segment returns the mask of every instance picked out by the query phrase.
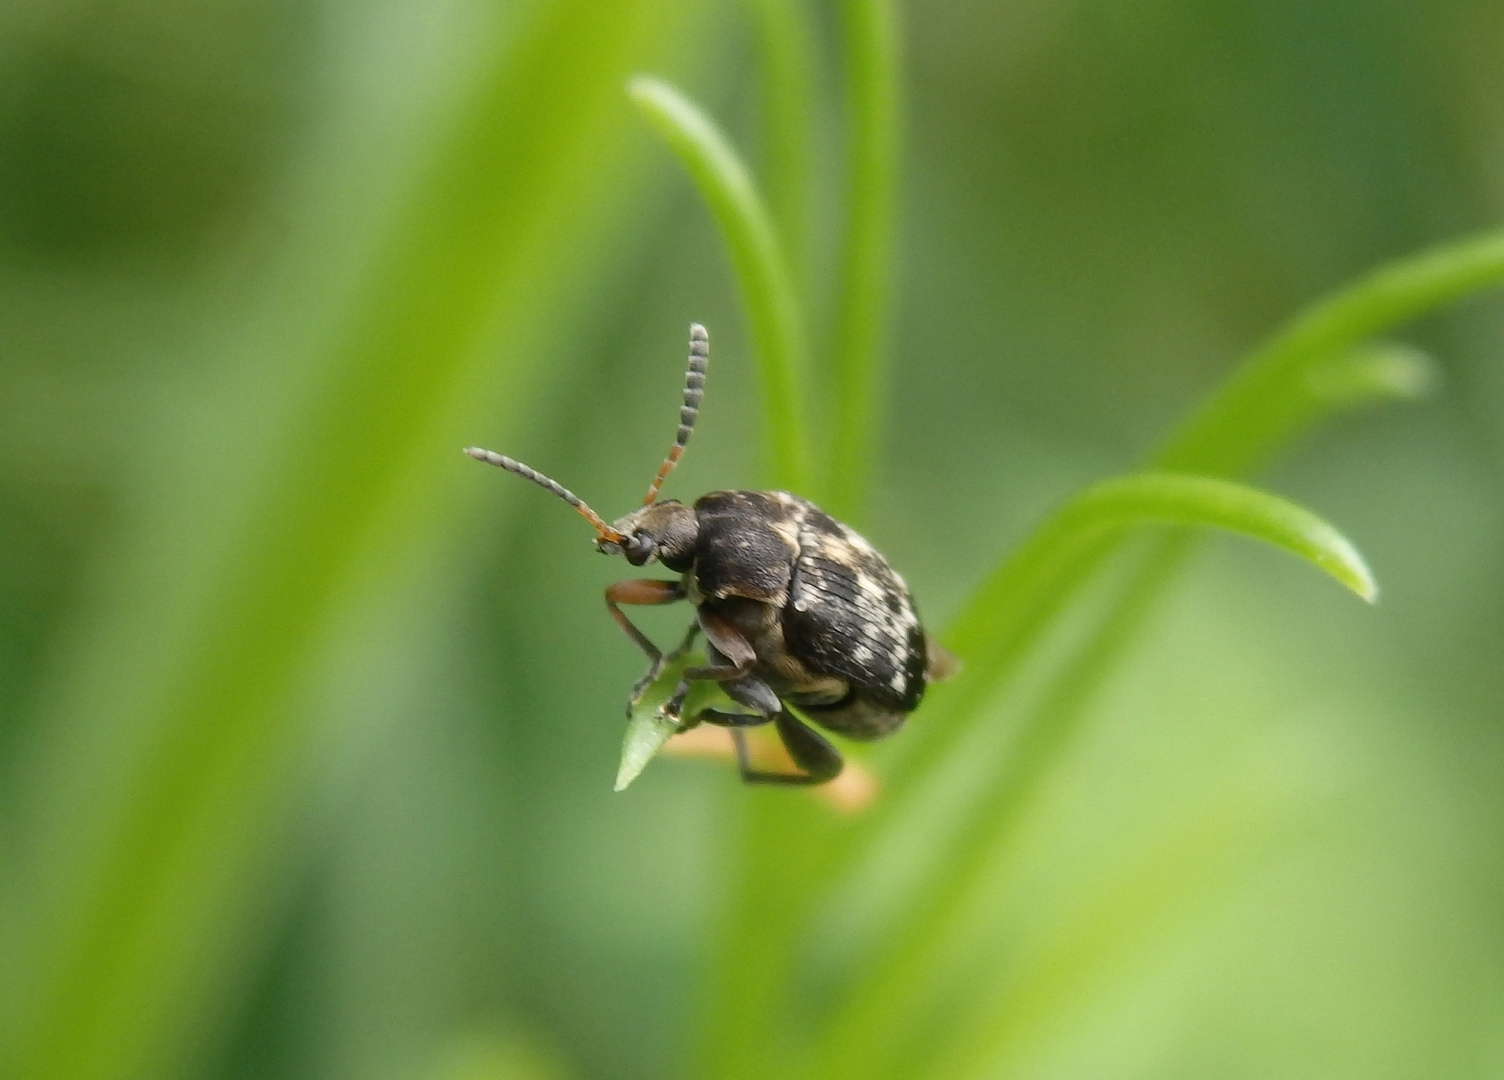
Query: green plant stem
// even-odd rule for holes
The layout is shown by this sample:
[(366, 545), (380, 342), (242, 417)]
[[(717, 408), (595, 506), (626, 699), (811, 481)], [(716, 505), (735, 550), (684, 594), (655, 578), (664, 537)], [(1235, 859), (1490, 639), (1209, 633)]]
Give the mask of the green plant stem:
[(804, 385), (804, 329), (801, 311), (791, 281), (787, 260), (763, 200), (743, 162), (713, 120), (693, 102), (665, 81), (639, 75), (627, 84), (632, 101), (680, 159), (710, 209), (730, 253), (751, 332), (764, 393), (764, 412), (773, 484), (796, 491), (809, 491), (810, 474)]
[(802, 0), (751, 0), (750, 7), (758, 31), (763, 63), (763, 132), (766, 184), (771, 211), (781, 236), (791, 273), (802, 294), (808, 296), (812, 183), (811, 165), (816, 117), (815, 69), (816, 63), (813, 36)]
[[(650, 81), (635, 81), (631, 93), (687, 165), (716, 217), (736, 268), (766, 387), (769, 441), (778, 484), (816, 497), (808, 457), (802, 391), (804, 331), (791, 282), (790, 267), (808, 284), (810, 168), (813, 121), (813, 60), (809, 29), (797, 0), (753, 0), (766, 57), (769, 188), (784, 240), (782, 247), (746, 170), (707, 116), (670, 88)], [(819, 880), (819, 868), (790, 866), (800, 852), (813, 859), (829, 847), (816, 839), (830, 827), (806, 801), (758, 799), (762, 792), (739, 792), (731, 810), (738, 854), (727, 890), (704, 1023), (700, 1073), (719, 1078), (760, 1078), (788, 1071), (778, 1033), (786, 983), (788, 931), (806, 899), (802, 889), (785, 883)], [(792, 833), (807, 840), (792, 853), (782, 843)], [(830, 471), (821, 469), (820, 481), (830, 482)]]
[(845, 223), (832, 353), (835, 361), (834, 441), (832, 449), (829, 509), (842, 519), (859, 520), (864, 509), (874, 465), (877, 432), (887, 380), (887, 353), (900, 135), (899, 90), (900, 33), (896, 5), (892, 0), (845, 0), (841, 3), (847, 130)]

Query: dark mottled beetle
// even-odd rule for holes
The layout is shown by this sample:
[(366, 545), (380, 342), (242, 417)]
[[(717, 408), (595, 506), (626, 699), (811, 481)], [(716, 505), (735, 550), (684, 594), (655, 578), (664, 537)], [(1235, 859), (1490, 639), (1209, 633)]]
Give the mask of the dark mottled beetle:
[[(825, 783), (840, 773), (843, 761), (834, 747), (785, 708), (787, 702), (826, 729), (857, 740), (874, 740), (893, 733), (919, 704), (928, 681), (949, 675), (956, 662), (924, 633), (905, 582), (862, 537), (805, 499), (783, 492), (715, 491), (688, 506), (672, 500), (656, 501), (659, 489), (683, 453), (698, 413), (708, 360), (708, 333), (698, 324), (691, 326), (689, 367), (676, 442), (651, 484), (641, 508), (609, 525), (572, 492), (515, 459), (479, 448), (466, 448), (466, 454), (531, 480), (573, 505), (598, 531), (597, 549), (639, 566), (655, 561), (682, 576), (676, 581), (645, 579), (619, 582), (606, 590), (606, 604), (614, 619), (652, 661), (632, 701), (703, 631), (707, 640), (707, 665), (687, 668), (664, 712), (678, 722), (692, 680), (716, 680), (745, 713), (708, 709), (684, 722), (686, 728), (702, 721), (731, 729), (744, 781), (800, 785)], [(696, 607), (696, 618), (680, 647), (667, 657), (624, 615), (619, 604), (658, 605), (687, 599)], [(752, 769), (741, 728), (773, 723), (800, 773), (772, 773)]]

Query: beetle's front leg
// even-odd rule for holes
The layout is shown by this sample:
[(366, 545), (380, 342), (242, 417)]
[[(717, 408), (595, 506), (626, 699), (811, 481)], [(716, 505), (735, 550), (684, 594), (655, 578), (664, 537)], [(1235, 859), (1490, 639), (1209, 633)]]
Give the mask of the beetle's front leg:
[(664, 669), (671, 666), (685, 655), (691, 648), (700, 630), (697, 622), (692, 622), (680, 643), (669, 652), (652, 661), (647, 671), (635, 684), (629, 698), (628, 707), (629, 719), (644, 694), (661, 675)]
[[(634, 687), (632, 702), (636, 701), (661, 672), (666, 661), (664, 654), (627, 617), (618, 605), (627, 604), (648, 606), (672, 603), (684, 598), (682, 582), (651, 579), (636, 579), (615, 583), (606, 589), (605, 602), (614, 620), (650, 659), (649, 671)], [(692, 636), (687, 637), (681, 649), (687, 648)]]

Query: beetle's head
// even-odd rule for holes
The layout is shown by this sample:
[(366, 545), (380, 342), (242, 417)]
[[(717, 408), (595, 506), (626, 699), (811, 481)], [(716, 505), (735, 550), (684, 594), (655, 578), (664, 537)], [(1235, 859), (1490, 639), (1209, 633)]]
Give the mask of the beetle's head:
[(686, 569), (692, 560), (698, 529), (694, 510), (676, 501), (655, 502), (660, 488), (681, 457), (697, 418), (708, 360), (708, 335), (703, 327), (694, 323), (690, 329), (690, 355), (676, 440), (652, 482), (641, 508), (608, 526), (586, 503), (556, 482), (517, 460), (474, 446), (463, 451), (470, 456), (526, 478), (566, 501), (591, 523), (597, 533), (596, 547), (601, 553), (622, 555), (635, 567), (656, 559), (677, 572)]
[(681, 569), (692, 560), (698, 532), (697, 518), (694, 509), (675, 500), (666, 500), (644, 506), (613, 523), (610, 528), (619, 538), (614, 540), (603, 534), (596, 542), (597, 549), (604, 554), (621, 555), (632, 565), (641, 566), (656, 559), (675, 569)]

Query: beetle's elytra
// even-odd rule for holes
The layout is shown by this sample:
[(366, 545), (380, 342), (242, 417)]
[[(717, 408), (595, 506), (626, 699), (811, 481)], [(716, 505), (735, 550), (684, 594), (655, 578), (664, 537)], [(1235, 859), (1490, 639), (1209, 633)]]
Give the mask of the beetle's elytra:
[[(465, 453), (533, 481), (575, 507), (597, 530), (596, 548), (639, 567), (655, 561), (680, 576), (675, 580), (640, 579), (620, 582), (605, 590), (609, 613), (652, 661), (637, 692), (657, 678), (668, 660), (686, 650), (700, 632), (706, 636), (707, 664), (687, 669), (664, 711), (686, 729), (702, 721), (732, 730), (742, 779), (750, 782), (797, 785), (821, 784), (840, 774), (843, 762), (834, 746), (786, 708), (791, 704), (824, 729), (858, 740), (874, 740), (893, 733), (919, 704), (927, 683), (953, 671), (956, 662), (925, 634), (906, 583), (864, 538), (805, 499), (782, 491), (715, 491), (688, 506), (673, 500), (657, 501), (657, 493), (683, 453), (697, 417), (708, 360), (708, 336), (703, 326), (691, 326), (689, 365), (676, 440), (638, 509), (609, 525), (572, 492), (520, 462), (488, 450), (468, 448)], [(682, 645), (668, 658), (623, 614), (622, 604), (655, 605), (688, 600), (697, 612)], [(741, 729), (772, 723), (801, 773), (777, 773), (752, 769)], [(708, 709), (688, 718), (680, 717), (691, 681), (714, 679), (745, 712)]]

